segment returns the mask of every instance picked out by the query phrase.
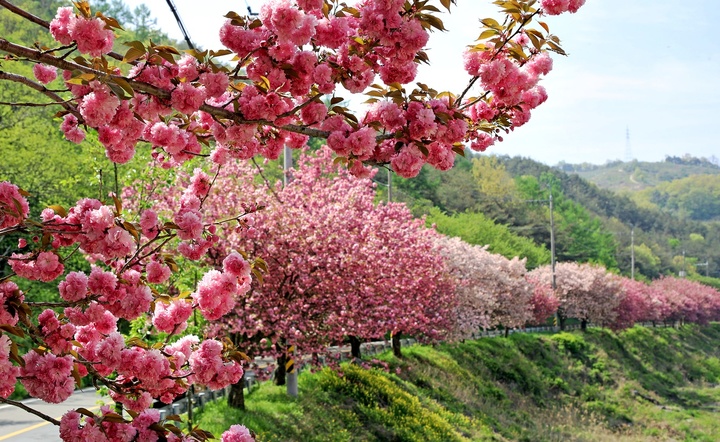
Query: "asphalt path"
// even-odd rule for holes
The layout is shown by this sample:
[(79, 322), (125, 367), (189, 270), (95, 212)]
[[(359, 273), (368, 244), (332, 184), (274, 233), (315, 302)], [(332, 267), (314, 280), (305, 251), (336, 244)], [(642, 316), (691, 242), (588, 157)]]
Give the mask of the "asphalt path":
[[(2, 404), (0, 408), (0, 441), (23, 442), (51, 442), (62, 441), (59, 437), (59, 428), (51, 423), (46, 421), (39, 417), (12, 405)], [(58, 420), (70, 409), (85, 408), (94, 412), (99, 409), (98, 401), (103, 398), (91, 387), (74, 393), (64, 402), (60, 404), (50, 404), (38, 399), (30, 399), (22, 401), (23, 404)]]

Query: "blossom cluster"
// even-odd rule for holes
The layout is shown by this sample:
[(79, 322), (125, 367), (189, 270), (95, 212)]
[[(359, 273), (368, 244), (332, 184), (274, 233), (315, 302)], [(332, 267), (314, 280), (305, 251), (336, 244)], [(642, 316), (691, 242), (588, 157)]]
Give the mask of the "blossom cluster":
[(29, 206), (27, 201), (22, 195), (18, 187), (10, 182), (2, 181), (0, 184), (0, 230), (18, 225), (27, 217), (29, 210)]
[[(400, 86), (411, 83), (416, 78), (418, 64), (427, 58), (423, 50), (428, 42), (431, 28), (443, 29), (440, 20), (430, 16), (433, 9), (399, 0), (366, 0), (351, 8), (343, 5), (331, 7), (324, 1), (271, 0), (263, 5), (256, 21), (232, 13), (219, 30), (220, 42), (241, 60), (234, 71), (219, 66), (212, 61), (213, 53), (187, 54), (175, 62), (174, 53), (131, 44), (134, 51), (147, 50), (147, 54), (134, 54), (131, 70), (117, 86), (135, 88), (131, 97), (115, 97), (108, 87), (95, 80), (80, 80), (68, 69), (62, 73), (77, 102), (77, 113), (67, 113), (61, 127), (69, 140), (80, 143), (84, 137), (80, 124), (96, 130), (110, 160), (123, 164), (133, 157), (136, 143), (140, 140), (153, 144), (153, 157), (164, 167), (174, 167), (201, 153), (203, 141), (210, 133), (217, 144), (210, 158), (222, 165), (228, 158), (249, 159), (257, 154), (276, 159), (284, 143), (296, 148), (303, 145), (309, 130), (320, 131), (336, 154), (348, 158), (351, 173), (367, 177), (368, 169), (362, 163), (387, 164), (402, 177), (416, 176), (424, 163), (445, 171), (453, 165), (455, 150), (464, 143), (476, 150), (484, 150), (501, 138), (493, 128), (514, 128), (527, 123), (531, 110), (546, 101), (547, 93), (537, 81), (549, 72), (552, 63), (546, 51), (531, 47), (529, 38), (522, 32), (509, 44), (488, 45), (487, 50), (467, 52), (466, 70), (479, 81), (486, 92), (481, 99), (457, 99), (449, 92), (439, 99), (425, 87), (408, 95)], [(54, 38), (64, 44), (76, 43), (80, 51), (97, 57), (107, 52), (112, 44), (112, 28), (102, 19), (77, 15), (67, 8), (60, 8), (50, 27)], [(361, 118), (349, 117), (346, 112), (316, 101), (320, 94), (335, 94), (339, 85), (351, 93), (362, 93), (379, 81), (396, 89), (394, 93), (380, 93), (380, 106)], [(577, 11), (585, 0), (543, 0), (541, 10), (550, 15)], [(35, 73), (40, 81), (50, 80), (50, 68), (38, 65)], [(529, 53), (526, 60), (516, 60), (517, 46)], [(120, 69), (108, 66), (106, 74), (121, 76)], [(235, 75), (241, 67), (245, 76)]]
[(18, 315), (18, 311), (24, 299), (24, 294), (14, 282), (10, 281), (6, 281), (1, 283), (0, 284), (0, 324), (6, 324), (12, 326), (16, 325), (19, 319)]
[(20, 371), (19, 367), (14, 366), (10, 360), (11, 342), (9, 338), (4, 335), (0, 335), (0, 398), (8, 398), (13, 391), (14, 391), (18, 376), (20, 375)]
[(94, 57), (98, 57), (111, 51), (114, 43), (115, 36), (112, 30), (107, 28), (105, 21), (98, 17), (94, 18), (77, 16), (73, 11), (73, 7), (63, 7), (58, 10), (56, 17), (50, 22), (50, 32), (57, 41), (64, 45), (68, 45), (74, 42), (77, 44), (77, 50), (84, 54), (88, 54)]
[(567, 12), (573, 13), (577, 12), (580, 7), (584, 5), (585, 0), (542, 0), (541, 4), (542, 4), (543, 11), (549, 15), (558, 15)]
[(52, 353), (46, 353), (42, 354), (36, 351), (30, 351), (23, 356), (24, 364), (20, 370), (21, 382), (31, 396), (39, 398), (50, 403), (59, 403), (64, 401), (71, 395), (75, 388), (75, 382), (72, 375), (73, 365), (73, 359), (70, 355), (58, 356)]

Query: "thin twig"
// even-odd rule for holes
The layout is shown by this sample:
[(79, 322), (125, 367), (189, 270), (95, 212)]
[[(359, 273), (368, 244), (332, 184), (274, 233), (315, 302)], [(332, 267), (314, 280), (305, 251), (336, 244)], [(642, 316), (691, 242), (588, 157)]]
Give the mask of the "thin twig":
[(65, 302), (35, 302), (29, 301), (24, 303), (30, 307), (52, 307), (50, 308), (59, 307), (67, 307), (71, 306), (76, 305), (76, 304)]
[(0, 105), (7, 106), (35, 107), (44, 107), (56, 105), (61, 105), (70, 103), (71, 101), (67, 100), (62, 102), (39, 103), (27, 102), (4, 102), (0, 101)]
[(252, 161), (253, 163), (256, 167), (260, 175), (263, 179), (267, 187), (277, 200), (279, 203), (283, 204), (283, 202), (270, 184), (269, 181), (264, 174), (262, 169), (258, 164), (255, 158), (253, 156)]

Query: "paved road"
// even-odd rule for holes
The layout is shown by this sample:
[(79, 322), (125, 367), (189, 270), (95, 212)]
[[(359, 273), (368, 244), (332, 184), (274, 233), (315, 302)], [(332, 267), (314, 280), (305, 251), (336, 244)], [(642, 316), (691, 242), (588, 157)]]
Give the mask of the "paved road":
[[(53, 442), (60, 441), (58, 434), (58, 427), (36, 416), (14, 406), (2, 404), (0, 408), (0, 441), (19, 442)], [(77, 391), (67, 400), (60, 404), (49, 404), (37, 399), (30, 399), (22, 402), (27, 405), (58, 420), (67, 410), (83, 407), (93, 411), (98, 409), (97, 401), (101, 398), (91, 386), (83, 391)]]

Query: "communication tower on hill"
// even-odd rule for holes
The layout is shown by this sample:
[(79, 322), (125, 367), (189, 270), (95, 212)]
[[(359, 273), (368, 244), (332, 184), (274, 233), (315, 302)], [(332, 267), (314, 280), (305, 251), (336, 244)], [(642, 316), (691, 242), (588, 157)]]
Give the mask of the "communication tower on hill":
[(626, 127), (626, 136), (625, 157), (625, 162), (631, 162), (633, 159), (632, 151), (631, 149), (630, 136), (629, 127)]

